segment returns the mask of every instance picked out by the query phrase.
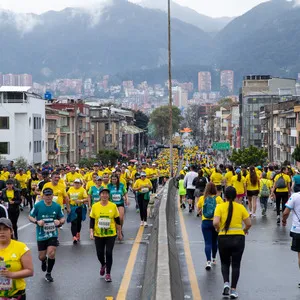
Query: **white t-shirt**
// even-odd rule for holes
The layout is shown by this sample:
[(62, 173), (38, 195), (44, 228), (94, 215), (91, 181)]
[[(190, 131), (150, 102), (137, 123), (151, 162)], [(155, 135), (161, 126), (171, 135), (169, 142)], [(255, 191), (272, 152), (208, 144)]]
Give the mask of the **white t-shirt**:
[(287, 207), (293, 211), (292, 225), (291, 232), (298, 233), (300, 233), (300, 192), (296, 193), (295, 193), (291, 196), (286, 204), (286, 208)]
[(195, 189), (195, 186), (191, 183), (193, 183), (194, 178), (198, 177), (198, 173), (194, 172), (195, 171), (191, 171), (189, 172), (185, 175), (184, 182), (184, 186), (188, 189)]

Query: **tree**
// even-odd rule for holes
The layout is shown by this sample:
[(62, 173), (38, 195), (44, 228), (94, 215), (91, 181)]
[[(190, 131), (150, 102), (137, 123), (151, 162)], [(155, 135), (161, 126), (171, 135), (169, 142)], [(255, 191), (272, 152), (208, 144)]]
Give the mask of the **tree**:
[(232, 152), (232, 154), (229, 158), (230, 161), (236, 165), (240, 166), (241, 165), (251, 166), (252, 165), (263, 165), (265, 162), (268, 155), (267, 151), (263, 149), (260, 149), (251, 145), (249, 148), (245, 148), (237, 150), (235, 148)]
[(94, 164), (94, 163), (99, 162), (99, 160), (95, 158), (82, 158), (81, 160), (80, 158), (79, 165), (80, 168), (85, 167), (92, 168)]
[(118, 151), (114, 150), (100, 150), (97, 155), (97, 160), (103, 162), (101, 163), (108, 164), (109, 162), (113, 165), (115, 165), (117, 161), (120, 156), (120, 153)]
[(139, 110), (135, 112), (134, 115), (135, 122), (134, 125), (142, 129), (146, 129), (148, 125), (149, 121), (149, 117), (141, 111)]
[[(161, 106), (154, 110), (150, 116), (150, 122), (154, 127), (154, 132), (155, 138), (160, 139), (162, 143), (164, 138), (169, 137), (169, 106)], [(182, 119), (181, 114), (181, 112), (179, 108), (175, 106), (172, 107), (173, 115), (172, 121), (173, 133), (174, 133), (178, 131), (180, 127), (180, 123)]]
[(23, 157), (21, 156), (17, 158), (16, 159), (14, 163), (15, 168), (17, 169), (21, 168), (26, 169), (28, 165), (28, 163), (26, 159)]
[(292, 152), (292, 157), (295, 161), (300, 162), (300, 144), (298, 144), (295, 149), (293, 153)]

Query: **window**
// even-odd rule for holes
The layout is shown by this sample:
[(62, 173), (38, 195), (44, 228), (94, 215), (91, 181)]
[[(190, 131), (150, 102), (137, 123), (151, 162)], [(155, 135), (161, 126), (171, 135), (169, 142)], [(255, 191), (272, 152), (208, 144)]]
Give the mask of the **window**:
[(108, 131), (109, 129), (109, 123), (105, 123), (105, 131)]
[(41, 141), (34, 141), (34, 153), (40, 153), (41, 151)]
[(112, 143), (112, 134), (106, 134), (105, 137), (105, 143)]
[(31, 142), (29, 142), (29, 152), (31, 152)]
[(9, 129), (9, 117), (0, 117), (0, 130), (3, 129)]
[(0, 154), (9, 154), (9, 149), (10, 151), (9, 146), (9, 142), (0, 142)]
[(34, 117), (34, 129), (41, 129), (41, 118), (39, 117)]

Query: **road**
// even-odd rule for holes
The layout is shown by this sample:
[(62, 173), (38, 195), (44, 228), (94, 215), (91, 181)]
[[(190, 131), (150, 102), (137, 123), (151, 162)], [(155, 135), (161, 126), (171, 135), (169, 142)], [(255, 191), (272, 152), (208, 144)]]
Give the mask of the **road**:
[[(243, 256), (240, 279), (238, 285), (239, 299), (248, 300), (282, 300), (286, 299), (293, 300), (300, 300), (300, 290), (298, 286), (300, 279), (299, 269), (297, 261), (297, 253), (290, 251), (291, 238), (289, 237), (290, 219), (287, 227), (276, 226), (276, 213), (270, 209), (266, 218), (262, 218), (259, 209), (256, 219), (252, 219), (253, 225), (248, 236), (246, 238), (246, 248)], [(217, 300), (222, 299), (221, 295), (223, 286), (219, 256), (217, 266), (210, 271), (205, 271), (206, 258), (204, 252), (204, 242), (201, 227), (201, 220), (194, 215), (190, 215), (186, 210), (178, 213), (176, 222), (177, 234), (177, 244), (180, 260), (181, 269), (185, 292), (185, 299), (196, 299), (211, 300)], [(184, 239), (188, 239), (188, 245), (184, 243)], [(189, 263), (189, 256), (191, 252), (191, 260)], [(197, 297), (197, 292), (202, 295)]]
[[(28, 223), (27, 217), (29, 213), (29, 209), (25, 208), (20, 217), (19, 222), (19, 240), (26, 243), (32, 251), (35, 272), (34, 277), (27, 279), (27, 298), (31, 300), (89, 299), (89, 300), (115, 299), (140, 299), (142, 285), (144, 274), (145, 260), (149, 236), (151, 233), (151, 227), (139, 230), (140, 219), (135, 210), (135, 205), (132, 193), (130, 196), (131, 205), (127, 210), (124, 229), (125, 238), (123, 243), (116, 242), (113, 255), (114, 260), (112, 270), (112, 283), (107, 283), (99, 274), (100, 265), (97, 258), (94, 243), (89, 238), (89, 220), (84, 221), (82, 232), (82, 241), (77, 245), (73, 245), (70, 224), (64, 225), (60, 238), (60, 245), (57, 249), (56, 262), (52, 274), (54, 278), (54, 283), (49, 283), (44, 280), (45, 273), (41, 271), (35, 237), (35, 225)], [(126, 266), (134, 244), (138, 250), (137, 255), (132, 255), (132, 261)], [(128, 273), (132, 272), (132, 277), (128, 276), (122, 281), (125, 268)], [(120, 293), (118, 298), (116, 298), (120, 288), (121, 283), (124, 294)], [(135, 242), (138, 234), (141, 238), (141, 242)]]

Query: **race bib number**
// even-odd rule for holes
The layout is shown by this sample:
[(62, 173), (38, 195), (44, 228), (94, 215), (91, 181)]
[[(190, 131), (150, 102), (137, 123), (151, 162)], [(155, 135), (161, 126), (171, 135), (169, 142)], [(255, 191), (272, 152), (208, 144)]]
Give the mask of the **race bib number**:
[(55, 222), (48, 222), (50, 223), (45, 223), (44, 226), (44, 232), (47, 233), (51, 233), (55, 232), (56, 228), (55, 224), (53, 223)]
[(121, 195), (119, 194), (112, 194), (112, 200), (115, 202), (117, 202), (121, 200)]
[(98, 227), (101, 229), (108, 229), (110, 228), (111, 220), (108, 218), (99, 218), (98, 223)]
[(94, 200), (94, 202), (99, 202), (100, 198), (101, 197), (97, 196), (93, 198)]
[(79, 194), (77, 192), (76, 194), (72, 194), (70, 195), (71, 199), (71, 200), (75, 201), (79, 199), (78, 198)]
[(141, 193), (145, 193), (149, 192), (149, 188), (142, 188), (141, 191)]
[(0, 290), (8, 290), (12, 289), (12, 279), (3, 277), (0, 277)]
[(53, 202), (57, 202), (58, 200), (58, 196), (53, 196)]

